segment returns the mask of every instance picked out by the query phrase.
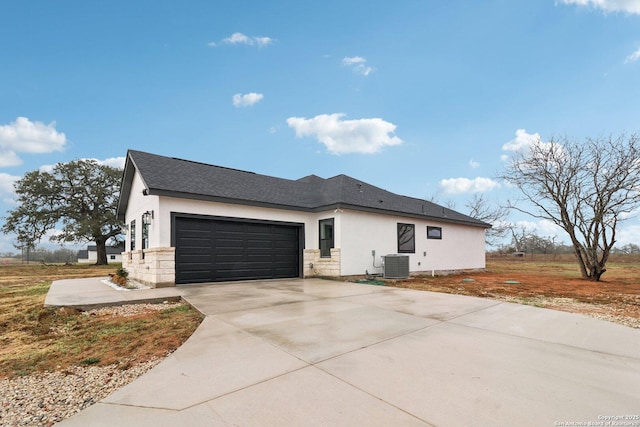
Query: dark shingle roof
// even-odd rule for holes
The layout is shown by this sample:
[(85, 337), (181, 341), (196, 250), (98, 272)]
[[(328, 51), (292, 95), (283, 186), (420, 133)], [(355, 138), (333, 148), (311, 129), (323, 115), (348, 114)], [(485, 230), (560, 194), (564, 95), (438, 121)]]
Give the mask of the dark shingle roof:
[[(106, 254), (109, 255), (118, 255), (125, 251), (124, 250), (123, 248), (119, 247), (106, 246), (105, 248), (106, 250)], [(87, 248), (86, 252), (93, 251), (91, 252), (96, 252), (97, 250), (97, 246), (95, 245), (88, 245)]]
[(297, 180), (291, 180), (256, 174), (256, 173), (130, 150), (127, 157), (121, 189), (121, 195), (118, 208), (118, 216), (123, 220), (126, 210), (132, 181), (135, 170), (139, 172), (145, 185), (147, 194), (216, 201), (314, 212), (339, 207), (451, 222), (463, 223), (486, 228), (490, 225), (460, 213), (425, 200), (398, 195), (342, 174), (326, 179), (314, 175), (310, 175)]

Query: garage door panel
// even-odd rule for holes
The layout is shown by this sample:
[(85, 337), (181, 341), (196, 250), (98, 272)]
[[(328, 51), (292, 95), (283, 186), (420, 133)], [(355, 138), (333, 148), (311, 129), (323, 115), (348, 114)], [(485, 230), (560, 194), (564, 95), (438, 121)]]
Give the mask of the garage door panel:
[(226, 253), (224, 254), (218, 254), (214, 257), (212, 257), (212, 263), (219, 265), (227, 263), (240, 263), (244, 261), (244, 254), (240, 253), (235, 254), (231, 253)]
[(189, 256), (187, 257), (183, 256), (177, 258), (177, 262), (185, 266), (189, 266), (193, 265), (194, 266), (199, 265), (206, 266), (207, 269), (212, 264), (213, 258), (205, 255), (200, 256)]
[(244, 259), (248, 264), (259, 263), (266, 263), (268, 264), (274, 261), (274, 259), (271, 255), (267, 254), (247, 254)]
[(293, 244), (295, 243), (290, 240), (278, 239), (273, 241), (274, 246), (278, 248), (292, 248), (290, 249), (296, 248), (297, 250), (297, 245)]
[(218, 248), (232, 248), (237, 247), (241, 248), (245, 246), (245, 242), (244, 239), (238, 238), (216, 238), (215, 241), (215, 246)]
[(248, 239), (246, 243), (247, 243), (247, 248), (252, 250), (263, 249), (268, 249), (272, 248), (274, 242), (267, 240)]
[(301, 256), (300, 255), (299, 226), (278, 224), (181, 217), (177, 217), (175, 221), (176, 239), (176, 283), (198, 283), (212, 281), (221, 281), (299, 277)]

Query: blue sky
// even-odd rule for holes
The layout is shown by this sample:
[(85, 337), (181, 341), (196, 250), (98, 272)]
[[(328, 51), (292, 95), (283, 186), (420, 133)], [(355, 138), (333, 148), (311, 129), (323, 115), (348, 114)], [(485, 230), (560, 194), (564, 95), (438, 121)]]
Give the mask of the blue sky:
[[(452, 204), (461, 211), (474, 193), (483, 193), (488, 200), (504, 202), (514, 197), (513, 190), (497, 180), (509, 148), (539, 136), (542, 140), (564, 136), (577, 140), (640, 131), (640, 0), (338, 1), (214, 1), (1, 1), (0, 52), (0, 217), (13, 207), (12, 182), (30, 170), (85, 157), (120, 165), (129, 148), (294, 179), (313, 173), (326, 178), (342, 173), (397, 193)], [(640, 221), (631, 220), (621, 229), (619, 243), (640, 242)], [(524, 221), (541, 233), (562, 234), (528, 216), (512, 216), (512, 222)], [(0, 252), (12, 251), (12, 236), (0, 236)]]

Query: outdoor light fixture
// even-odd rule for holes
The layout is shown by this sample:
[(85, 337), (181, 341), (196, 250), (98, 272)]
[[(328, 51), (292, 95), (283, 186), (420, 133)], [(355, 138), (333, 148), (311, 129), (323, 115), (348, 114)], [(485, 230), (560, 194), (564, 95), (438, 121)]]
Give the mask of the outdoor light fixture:
[(150, 211), (146, 211), (142, 216), (142, 220), (145, 225), (150, 225), (152, 221), (154, 218), (154, 211), (152, 210)]

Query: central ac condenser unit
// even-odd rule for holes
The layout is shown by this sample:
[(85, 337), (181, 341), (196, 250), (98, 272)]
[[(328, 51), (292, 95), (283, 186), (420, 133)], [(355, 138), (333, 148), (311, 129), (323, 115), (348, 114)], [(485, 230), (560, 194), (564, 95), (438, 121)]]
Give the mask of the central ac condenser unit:
[(405, 255), (400, 255), (395, 254), (384, 256), (384, 278), (397, 279), (409, 278), (409, 256)]

